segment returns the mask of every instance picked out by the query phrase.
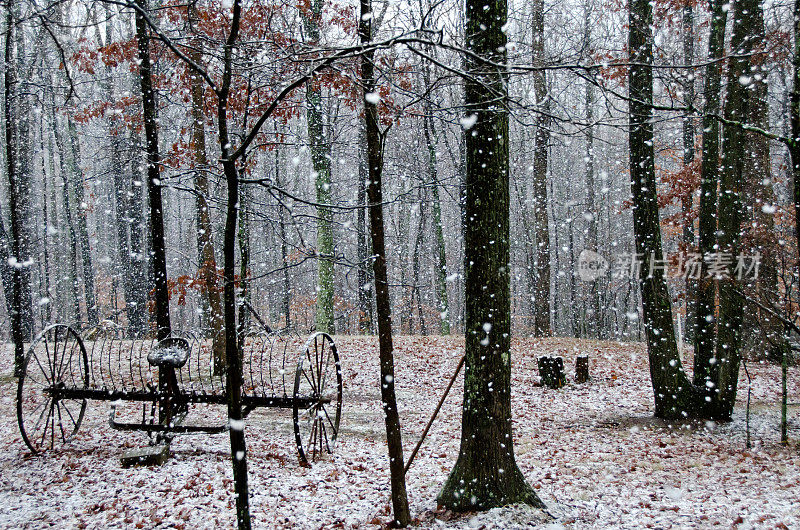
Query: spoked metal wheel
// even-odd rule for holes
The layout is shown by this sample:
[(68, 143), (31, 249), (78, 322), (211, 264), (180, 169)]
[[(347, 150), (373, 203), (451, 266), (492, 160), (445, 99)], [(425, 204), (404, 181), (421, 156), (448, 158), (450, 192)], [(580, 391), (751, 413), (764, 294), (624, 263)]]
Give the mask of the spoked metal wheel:
[(340, 362), (336, 346), (332, 338), (327, 333), (316, 333), (309, 338), (300, 353), (295, 378), (293, 415), (296, 444), (301, 465), (307, 465), (322, 458), (326, 455), (332, 453), (338, 435), (342, 404), (342, 376)]
[(63, 394), (64, 389), (77, 390), (89, 388), (88, 358), (84, 345), (76, 331), (66, 325), (54, 325), (45, 329), (32, 343), (26, 356), (22, 375), (18, 381), (17, 402), (18, 423), (23, 440), (33, 453), (52, 449), (68, 442), (80, 427), (86, 407), (86, 399), (66, 398)]

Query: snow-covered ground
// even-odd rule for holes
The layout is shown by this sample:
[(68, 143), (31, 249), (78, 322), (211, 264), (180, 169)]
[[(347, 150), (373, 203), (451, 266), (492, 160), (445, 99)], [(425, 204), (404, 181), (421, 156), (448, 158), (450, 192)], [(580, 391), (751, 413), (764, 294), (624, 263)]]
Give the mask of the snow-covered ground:
[[(753, 381), (751, 429), (753, 448), (745, 449), (744, 408), (748, 389), (743, 371), (735, 420), (728, 424), (669, 425), (652, 419), (652, 398), (645, 351), (643, 345), (558, 339), (514, 341), (513, 400), (517, 461), (522, 471), (546, 503), (555, 520), (523, 506), (457, 516), (436, 510), (435, 498), (458, 454), (461, 382), (456, 385), (407, 477), (412, 513), (422, 527), (499, 528), (539, 526), (556, 528), (733, 527), (800, 528), (800, 423), (795, 406), (790, 408), (790, 447), (779, 445), (779, 367), (750, 364)], [(172, 458), (163, 467), (121, 468), (119, 457), (125, 448), (144, 445), (144, 434), (115, 432), (108, 426), (108, 403), (91, 403), (76, 439), (62, 450), (31, 458), (18, 433), (15, 404), (16, 382), (11, 376), (10, 353), (7, 348), (0, 359), (0, 528), (221, 528), (235, 525), (227, 435), (178, 437), (172, 444)], [(370, 337), (338, 337), (345, 374), (345, 401), (340, 441), (334, 457), (309, 469), (300, 467), (293, 448), (290, 411), (254, 411), (246, 424), (252, 514), (255, 527), (302, 528), (373, 527), (389, 519), (388, 469), (378, 388), (377, 339)], [(398, 393), (406, 453), (410, 452), (463, 352), (463, 338), (399, 337), (395, 339)], [(591, 355), (592, 382), (555, 391), (535, 386), (537, 356), (558, 353), (563, 355), (571, 373), (577, 354)], [(790, 402), (800, 400), (799, 369), (790, 370)], [(194, 417), (221, 417), (222, 410), (196, 410)]]

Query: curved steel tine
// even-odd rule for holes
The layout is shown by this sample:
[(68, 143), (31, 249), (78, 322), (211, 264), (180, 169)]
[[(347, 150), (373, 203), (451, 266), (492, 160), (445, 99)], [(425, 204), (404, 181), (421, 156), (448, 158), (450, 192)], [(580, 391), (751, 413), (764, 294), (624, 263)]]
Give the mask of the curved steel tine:
[(122, 350), (121, 348), (117, 350), (117, 373), (119, 377), (121, 386), (124, 392), (126, 388), (125, 380), (125, 376), (122, 370)]
[[(245, 333), (242, 337), (242, 377), (243, 383), (246, 383), (247, 378), (247, 374), (245, 374), (245, 366), (247, 366), (247, 371), (249, 371), (249, 382), (250, 380), (249, 388), (255, 390), (256, 386), (253, 377), (253, 371), (252, 362), (253, 358), (252, 351), (253, 339), (251, 333)], [(248, 384), (243, 384), (242, 389), (242, 395), (248, 395)], [(248, 347), (248, 339), (250, 343)]]
[[(262, 331), (257, 335), (260, 341), (258, 350), (258, 368), (261, 373), (259, 375), (259, 379), (261, 382), (261, 393), (267, 396), (267, 390), (269, 387), (269, 393), (274, 394), (272, 386), (272, 343), (270, 340), (269, 334)], [(264, 356), (267, 355), (267, 382), (264, 381)]]

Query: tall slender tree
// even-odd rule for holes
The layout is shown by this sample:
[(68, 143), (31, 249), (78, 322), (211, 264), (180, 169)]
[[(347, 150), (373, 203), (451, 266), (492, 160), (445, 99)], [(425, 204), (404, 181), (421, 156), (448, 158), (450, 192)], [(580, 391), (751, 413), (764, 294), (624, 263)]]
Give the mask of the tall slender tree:
[[(719, 279), (719, 316), (715, 361), (711, 366), (712, 379), (719, 416), (730, 417), (735, 401), (741, 357), (741, 330), (743, 318), (741, 295), (737, 291), (741, 285), (730, 266), (727, 277)], [(734, 260), (741, 255), (742, 224), (744, 219), (743, 203), (744, 181), (745, 132), (741, 127), (725, 125), (723, 129), (722, 164), (720, 175), (717, 242), (719, 256), (730, 256)], [(723, 115), (727, 122), (745, 123), (748, 118), (753, 76), (750, 66), (753, 38), (751, 30), (755, 25), (760, 0), (737, 0), (733, 9), (734, 20), (732, 25), (731, 44), (732, 56), (728, 63), (726, 101)]]
[(166, 250), (164, 234), (164, 218), (162, 194), (161, 163), (159, 152), (157, 112), (152, 77), (152, 65), (150, 55), (150, 41), (148, 24), (144, 15), (148, 10), (147, 0), (136, 0), (138, 8), (135, 15), (136, 29), (136, 36), (145, 136), (145, 148), (147, 164), (147, 185), (149, 200), (150, 223), (156, 323), (158, 339), (163, 339), (171, 334), (166, 262)]
[(548, 336), (552, 333), (551, 326), (551, 299), (550, 287), (551, 277), (550, 254), (550, 235), (548, 215), (548, 192), (547, 183), (550, 134), (550, 101), (545, 63), (544, 0), (534, 0), (532, 4), (533, 15), (532, 34), (533, 66), (540, 68), (533, 75), (534, 92), (538, 113), (536, 119), (535, 144), (533, 167), (533, 186), (534, 218), (536, 230), (536, 248), (534, 264), (536, 271), (534, 293), (534, 335), (538, 337)]
[(16, 112), (17, 61), (15, 56), (16, 46), (16, 21), (14, 15), (15, 6), (13, 0), (7, 0), (6, 5), (6, 35), (4, 63), (4, 114), (6, 163), (9, 191), (8, 199), (10, 222), (10, 239), (9, 264), (11, 264), (12, 290), (11, 315), (10, 313), (12, 341), (15, 347), (15, 375), (21, 375), (24, 362), (24, 344), (26, 333), (24, 316), (30, 309), (30, 300), (25, 299), (23, 266), (25, 267), (22, 240), (24, 236), (20, 212), (18, 192), (21, 178), (17, 162), (18, 146)]
[[(403, 528), (411, 522), (406, 488), (401, 428), (396, 398), (390, 298), (386, 258), (382, 187), (383, 151), (383, 141), (380, 129), (377, 103), (375, 97), (376, 87), (374, 50), (363, 51), (360, 59), (362, 92), (365, 117), (365, 130), (369, 179), (367, 187), (373, 254), (373, 263), (379, 344), (381, 400), (383, 408), (387, 439), (394, 524)], [(362, 46), (369, 46), (372, 41), (372, 9), (371, 0), (360, 0), (360, 17), (358, 27), (359, 40)]]
[[(197, 242), (199, 271), (204, 283), (208, 310), (208, 322), (212, 338), (212, 347), (215, 369), (222, 371), (225, 365), (225, 351), (222, 304), (217, 276), (217, 265), (213, 239), (213, 229), (209, 207), (210, 189), (208, 175), (210, 169), (206, 151), (204, 85), (198, 74), (192, 71), (190, 84), (192, 101), (192, 148), (194, 160), (196, 204)], [(196, 35), (190, 52), (191, 58), (198, 65), (202, 65), (202, 39)], [(197, 4), (191, 3), (187, 6), (190, 25), (194, 25), (198, 22)]]

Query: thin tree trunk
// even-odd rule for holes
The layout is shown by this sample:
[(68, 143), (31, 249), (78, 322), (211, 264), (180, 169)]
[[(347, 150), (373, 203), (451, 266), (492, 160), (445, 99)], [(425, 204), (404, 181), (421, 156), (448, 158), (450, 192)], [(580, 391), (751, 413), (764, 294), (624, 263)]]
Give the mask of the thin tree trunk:
[(229, 430), (238, 526), (239, 530), (249, 530), (251, 526), (249, 507), (249, 494), (246, 444), (242, 408), (242, 363), (237, 334), (236, 318), (235, 253), (237, 233), (236, 228), (239, 203), (239, 177), (236, 160), (231, 158), (231, 147), (228, 129), (228, 99), (230, 91), (232, 75), (232, 55), (239, 31), (241, 12), (241, 0), (234, 0), (230, 30), (224, 49), (222, 85), (217, 91), (218, 103), (218, 135), (222, 164), (227, 186), (227, 201), (223, 248), (223, 266), (224, 294), (223, 298), (226, 347), (226, 386), (229, 422), (231, 426)]
[[(538, 113), (536, 119), (535, 146), (533, 165), (533, 181), (534, 215), (536, 230), (536, 257), (534, 263), (536, 271), (534, 325), (534, 336), (539, 337), (551, 336), (552, 332), (551, 326), (550, 285), (551, 278), (548, 209), (547, 176), (550, 135), (550, 99), (548, 92), (546, 71), (542, 69), (533, 74), (534, 91)], [(545, 65), (544, 30), (544, 0), (533, 0), (533, 38), (532, 45), (534, 66), (541, 67)]]
[(373, 329), (372, 290), (370, 283), (369, 264), (371, 260), (371, 244), (367, 224), (367, 183), (369, 176), (367, 153), (367, 143), (364, 125), (359, 125), (359, 180), (357, 188), (357, 220), (358, 242), (358, 296), (359, 318), (359, 332), (363, 334), (371, 334)]
[[(383, 408), (387, 438), (394, 524), (401, 527), (407, 526), (411, 521), (406, 490), (401, 428), (396, 399), (390, 300), (386, 258), (381, 174), (383, 166), (383, 148), (379, 126), (377, 105), (372, 97), (366, 97), (375, 91), (374, 51), (365, 51), (361, 57), (361, 79), (362, 83), (369, 181), (367, 188), (368, 195), (372, 245), (374, 254), (373, 266), (375, 281), (379, 347), (381, 397)], [(372, 12), (370, 0), (361, 0), (358, 32), (361, 44), (365, 46), (372, 41), (371, 18)]]
[[(585, 248), (593, 252), (597, 252), (597, 210), (595, 202), (594, 147), (594, 94), (591, 82), (586, 80), (584, 99), (587, 126), (586, 130), (585, 149), (586, 178), (585, 183), (587, 190), (587, 206), (585, 214), (587, 222)], [(595, 339), (599, 338), (599, 327), (602, 323), (600, 319), (600, 304), (597, 280), (593, 280), (588, 283), (588, 308), (585, 318), (588, 336)], [(584, 34), (583, 51), (585, 60), (591, 60), (591, 11), (587, 0), (584, 6)]]
[[(239, 205), (238, 212), (239, 216), (238, 231), (238, 241), (240, 262), (239, 285), (239, 290), (238, 295), (240, 299), (240, 307), (246, 307), (245, 303), (251, 303), (250, 283), (248, 279), (249, 275), (251, 242), (248, 215), (248, 204), (251, 199), (249, 191), (246, 187), (241, 187), (239, 195)], [(248, 325), (247, 311), (240, 310), (239, 315), (239, 321), (240, 339), (243, 338)]]
[[(147, 183), (150, 211), (150, 225), (157, 333), (159, 340), (169, 336), (171, 332), (166, 264), (160, 159), (158, 147), (158, 129), (155, 97), (152, 82), (148, 27), (145, 19), (138, 10), (136, 16), (136, 34), (145, 136), (146, 141), (145, 145), (147, 157)], [(147, 0), (136, 0), (141, 10), (147, 11)]]
[[(684, 63), (689, 65), (694, 63), (694, 23), (693, 8), (691, 2), (686, 2), (683, 8), (682, 24), (683, 28), (683, 47)], [(681, 200), (681, 209), (684, 223), (683, 232), (683, 245), (685, 253), (693, 251), (695, 244), (693, 221), (691, 215), (693, 204), (692, 192), (684, 194)], [(694, 334), (696, 298), (695, 294), (697, 281), (687, 276), (685, 288), (686, 330), (686, 342), (692, 342)], [(693, 119), (687, 114), (683, 119), (682, 125), (683, 145), (683, 162), (684, 168), (689, 168), (693, 163), (695, 156), (695, 129)], [(694, 82), (695, 71), (688, 68), (684, 80), (683, 98), (684, 106), (688, 108), (693, 106), (695, 97)]]
[[(424, 240), (424, 235), (426, 222), (424, 192), (424, 188), (421, 187), (419, 201), (419, 223), (414, 245), (412, 266), (414, 282), (412, 297), (416, 299), (417, 310), (417, 314), (420, 332), (423, 335), (427, 335), (427, 330), (421, 301), (420, 278), (420, 254)], [(414, 333), (412, 328), (409, 333)]]
[(792, 60), (793, 68), (793, 85), (790, 94), (790, 114), (791, 138), (788, 144), (790, 155), (793, 179), (793, 198), (795, 210), (795, 231), (797, 251), (800, 256), (800, 0), (795, 0), (793, 13), (794, 53)]
[[(196, 213), (199, 272), (205, 286), (205, 292), (208, 309), (207, 319), (211, 334), (214, 367), (215, 373), (221, 372), (225, 365), (225, 343), (223, 327), (223, 311), (217, 277), (217, 265), (213, 240), (213, 230), (208, 201), (210, 190), (208, 178), (209, 165), (206, 152), (204, 87), (199, 75), (193, 74), (191, 78), (192, 112), (192, 149), (194, 157), (195, 173), (194, 183), (196, 196)], [(196, 38), (191, 49), (191, 59), (195, 64), (202, 65), (202, 39)], [(197, 21), (197, 11), (194, 3), (187, 7), (190, 21)]]
[[(291, 315), (291, 286), (289, 266), (288, 248), (288, 244), (286, 228), (286, 214), (283, 205), (279, 205), (279, 232), (281, 251), (281, 261), (283, 269), (283, 283), (282, 304), (286, 329), (292, 326)], [(281, 188), (283, 185), (282, 181), (279, 151), (275, 148), (275, 182), (277, 187)]]
[(447, 267), (440, 195), (438, 174), (436, 145), (431, 113), (431, 109), (427, 108), (423, 117), (423, 126), (428, 154), (428, 172), (431, 179), (432, 191), (433, 224), (437, 249), (437, 256), (438, 260), (436, 274), (437, 296), (440, 315), (440, 331), (442, 335), (450, 335), (449, 303), (447, 289)]
[[(59, 159), (61, 176), (63, 184), (62, 191), (62, 199), (68, 232), (68, 253), (70, 277), (70, 290), (72, 297), (74, 316), (74, 322), (80, 322), (81, 318), (79, 289), (78, 288), (78, 238), (74, 220), (72, 216), (73, 208), (70, 193), (71, 189), (69, 177), (71, 173), (67, 168), (66, 160), (66, 151), (55, 111), (55, 102), (53, 98), (52, 103), (51, 119), (53, 126), (53, 134), (58, 151), (61, 155)], [(51, 142), (51, 157), (52, 155), (52, 140)]]
[(20, 176), (18, 172), (17, 157), (16, 95), (16, 72), (17, 62), (15, 56), (15, 22), (13, 14), (13, 0), (8, 0), (6, 8), (6, 31), (4, 85), (5, 139), (7, 174), (9, 182), (8, 199), (11, 229), (10, 252), (9, 262), (12, 266), (12, 297), (10, 318), (11, 322), (11, 334), (15, 349), (15, 375), (19, 377), (22, 373), (25, 355), (24, 348), (25, 334), (23, 312), (25, 306), (31, 306), (23, 300), (23, 285), (24, 277), (22, 271), (21, 240), (23, 236), (19, 215), (19, 209), (17, 193)]
[(88, 222), (87, 218), (89, 207), (86, 202), (83, 176), (81, 168), (79, 141), (75, 124), (68, 120), (67, 131), (69, 146), (67, 157), (69, 168), (69, 184), (72, 190), (72, 195), (75, 200), (77, 214), (76, 218), (78, 243), (80, 252), (84, 297), (88, 322), (90, 326), (96, 325), (99, 321), (92, 256), (89, 238)]

